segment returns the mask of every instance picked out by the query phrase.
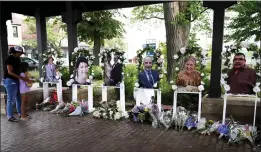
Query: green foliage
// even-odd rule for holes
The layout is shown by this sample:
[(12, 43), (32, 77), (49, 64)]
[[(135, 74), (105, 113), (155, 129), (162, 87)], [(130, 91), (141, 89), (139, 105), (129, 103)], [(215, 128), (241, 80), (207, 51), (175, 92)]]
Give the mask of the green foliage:
[(114, 11), (103, 11), (87, 12), (83, 13), (82, 21), (78, 24), (78, 28), (77, 30), (80, 41), (84, 41), (88, 42), (89, 41), (93, 42), (97, 36), (101, 39), (103, 45), (105, 39), (112, 39), (116, 37), (121, 37), (124, 31), (123, 25), (124, 24), (119, 21), (115, 19), (114, 18), (117, 10), (112, 10)]
[[(201, 21), (196, 23), (198, 25), (194, 27), (201, 27), (196, 29), (199, 30), (205, 30), (209, 31), (211, 30), (209, 22), (208, 23), (209, 19), (207, 17), (208, 12), (206, 11), (207, 9), (203, 7), (203, 1), (189, 1), (186, 3), (184, 2), (178, 2), (177, 5), (181, 5), (181, 3), (183, 3), (182, 5), (188, 5), (187, 9), (183, 11), (184, 13), (176, 11), (178, 13), (175, 17), (173, 23), (176, 24), (182, 25), (189, 24), (192, 22), (197, 21)], [(132, 17), (132, 22), (146, 21), (151, 19), (155, 19), (164, 20), (164, 13), (163, 4), (155, 4), (153, 5), (148, 5), (135, 7), (132, 11), (133, 19)], [(177, 10), (172, 10), (175, 11)]]
[(239, 1), (238, 4), (234, 5), (228, 9), (230, 13), (231, 12), (236, 12), (237, 15), (230, 18), (229, 17), (230, 22), (226, 28), (232, 31), (232, 34), (224, 36), (226, 37), (226, 41), (235, 40), (236, 42), (240, 42), (252, 38), (256, 39), (254, 40), (259, 42), (261, 33), (260, 24), (261, 17), (260, 8), (260, 1)]
[(126, 99), (130, 99), (133, 100), (133, 92), (135, 83), (137, 80), (137, 76), (138, 72), (137, 67), (135, 64), (130, 64), (126, 65), (124, 72), (124, 76), (125, 90), (125, 95)]
[(127, 49), (127, 43), (125, 43), (123, 38), (116, 38), (118, 37), (111, 39), (110, 40), (106, 39), (104, 42), (104, 48), (117, 48), (121, 50), (126, 51)]
[(92, 70), (93, 68), (93, 75), (94, 73), (93, 78), (95, 80), (103, 80), (103, 71), (101, 67), (99, 66), (93, 66)]
[[(48, 45), (57, 46), (61, 46), (61, 41), (65, 38), (67, 37), (66, 32), (63, 30), (62, 30), (65, 24), (61, 21), (61, 17), (49, 17), (51, 18), (46, 18), (46, 22), (47, 38), (47, 43)], [(32, 48), (37, 48), (37, 42), (36, 38), (30, 36), (35, 35), (36, 35), (36, 19), (33, 17), (29, 17), (29, 16), (25, 18), (24, 23), (27, 24), (28, 28), (28, 29), (25, 34), (29, 36), (28, 38), (24, 39), (23, 38), (22, 45), (26, 46), (30, 46)]]
[(62, 86), (67, 87), (66, 82), (67, 84), (67, 82), (70, 78), (69, 67), (63, 67), (65, 66), (61, 67), (59, 72), (62, 74), (61, 81), (62, 79)]
[(152, 5), (146, 5), (135, 7), (132, 11), (132, 15), (135, 17), (133, 18), (132, 19), (133, 22), (138, 21), (142, 21), (147, 19), (151, 19), (154, 18), (164, 20), (163, 11), (163, 4), (156, 4)]

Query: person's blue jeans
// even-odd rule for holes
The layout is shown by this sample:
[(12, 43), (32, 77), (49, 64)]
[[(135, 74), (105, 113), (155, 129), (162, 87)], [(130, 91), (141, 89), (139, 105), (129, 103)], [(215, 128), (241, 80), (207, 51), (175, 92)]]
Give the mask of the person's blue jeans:
[(21, 116), (21, 97), (19, 89), (19, 80), (14, 80), (9, 78), (5, 78), (7, 79), (4, 79), (4, 85), (6, 89), (7, 93), (7, 101), (6, 105), (7, 103), (6, 110), (8, 119), (9, 118), (13, 117), (13, 106), (16, 102), (16, 108), (19, 116), (20, 114)]

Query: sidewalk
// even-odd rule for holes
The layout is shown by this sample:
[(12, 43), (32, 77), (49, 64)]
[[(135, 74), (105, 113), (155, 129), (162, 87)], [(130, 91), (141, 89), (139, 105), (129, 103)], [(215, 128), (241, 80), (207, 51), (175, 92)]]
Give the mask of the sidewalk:
[(204, 136), (194, 135), (185, 129), (181, 134), (173, 129), (166, 131), (162, 128), (154, 129), (150, 125), (130, 122), (129, 120), (119, 121), (115, 121), (99, 119), (95, 119), (90, 115), (80, 117), (80, 116), (63, 117), (58, 115), (42, 111), (35, 111), (31, 113), (32, 120), (25, 122), (8, 122), (3, 114), (1, 117), (1, 152), (72, 152), (135, 152), (213, 152), (217, 151), (228, 152), (250, 152), (251, 150), (250, 146), (246, 144), (228, 146), (224, 140), (217, 141), (217, 135)]

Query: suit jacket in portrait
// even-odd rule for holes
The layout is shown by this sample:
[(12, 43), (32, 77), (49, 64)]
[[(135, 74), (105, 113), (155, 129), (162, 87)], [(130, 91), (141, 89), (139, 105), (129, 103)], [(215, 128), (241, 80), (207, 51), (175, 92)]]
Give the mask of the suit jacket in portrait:
[(47, 64), (46, 66), (45, 64), (46, 74), (46, 78), (45, 78), (47, 82), (53, 82), (57, 81), (55, 77), (56, 77), (56, 68), (54, 64), (52, 64), (52, 68)]
[(112, 66), (111, 75), (111, 80), (112, 80), (111, 84), (114, 85), (115, 85), (121, 82), (122, 80), (122, 64), (118, 63), (116, 63), (116, 64)]
[[(150, 83), (146, 74), (145, 71), (143, 71), (139, 73), (139, 86), (142, 88), (153, 88), (153, 85)], [(159, 75), (158, 71), (154, 70), (151, 70), (151, 72), (154, 82), (154, 84), (158, 82), (159, 80)]]

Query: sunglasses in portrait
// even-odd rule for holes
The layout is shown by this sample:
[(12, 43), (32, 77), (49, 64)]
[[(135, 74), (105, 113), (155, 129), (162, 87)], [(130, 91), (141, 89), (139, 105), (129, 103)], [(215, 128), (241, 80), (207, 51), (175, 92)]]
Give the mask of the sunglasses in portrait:
[(145, 62), (145, 64), (152, 64), (152, 62)]
[(244, 61), (244, 58), (234, 58), (233, 62), (234, 61)]

